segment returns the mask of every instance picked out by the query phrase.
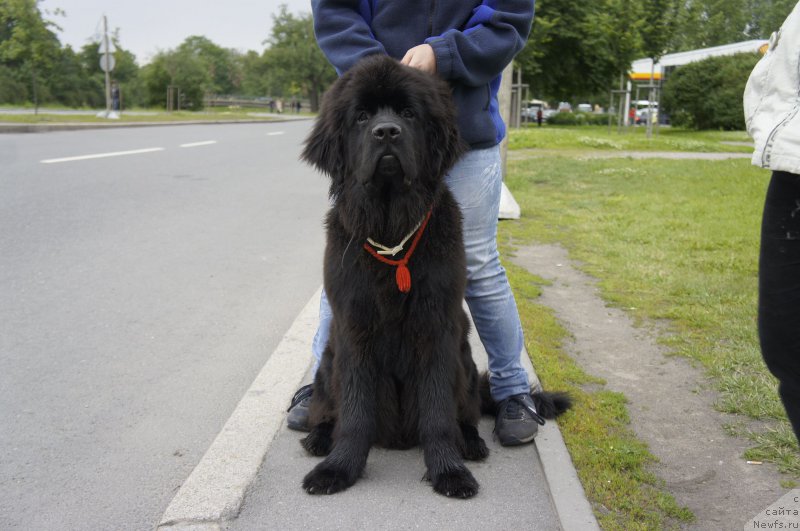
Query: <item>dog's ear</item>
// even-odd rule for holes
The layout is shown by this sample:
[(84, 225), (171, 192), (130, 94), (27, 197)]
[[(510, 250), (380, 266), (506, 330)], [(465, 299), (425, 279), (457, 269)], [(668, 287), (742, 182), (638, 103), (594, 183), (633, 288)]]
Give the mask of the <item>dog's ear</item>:
[(331, 196), (343, 185), (345, 161), (345, 143), (343, 123), (344, 119), (344, 109), (337, 104), (341, 99), (339, 95), (342, 89), (342, 79), (338, 79), (324, 95), (318, 116), (312, 129), (305, 141), (305, 146), (300, 159), (312, 165), (332, 179)]
[(467, 145), (462, 139), (457, 127), (457, 111), (452, 99), (452, 93), (448, 84), (442, 81), (438, 83), (434, 95), (435, 104), (431, 105), (432, 117), (430, 124), (433, 128), (432, 134), (433, 140), (432, 144), (438, 148), (434, 151), (438, 162), (436, 170), (438, 174), (442, 175), (448, 171), (468, 149)]

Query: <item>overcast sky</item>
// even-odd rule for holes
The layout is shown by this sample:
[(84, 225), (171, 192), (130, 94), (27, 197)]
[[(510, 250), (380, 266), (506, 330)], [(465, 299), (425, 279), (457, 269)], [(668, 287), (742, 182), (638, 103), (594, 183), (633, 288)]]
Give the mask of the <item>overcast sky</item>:
[[(146, 64), (157, 51), (175, 48), (187, 37), (193, 35), (203, 35), (222, 47), (261, 52), (264, 48), (263, 41), (269, 37), (272, 21), (271, 15), (277, 11), (280, 4), (285, 3), (291, 13), (310, 12), (310, 0), (127, 0), (44, 0), (39, 4), (46, 19), (53, 21), (62, 28), (62, 32), (56, 32), (63, 45), (70, 44), (76, 51), (92, 40), (96, 31), (102, 31), (102, 18), (105, 13), (108, 19), (109, 33), (119, 27), (121, 46), (135, 54), (140, 65)], [(65, 12), (65, 16), (54, 16), (53, 11), (58, 8)]]

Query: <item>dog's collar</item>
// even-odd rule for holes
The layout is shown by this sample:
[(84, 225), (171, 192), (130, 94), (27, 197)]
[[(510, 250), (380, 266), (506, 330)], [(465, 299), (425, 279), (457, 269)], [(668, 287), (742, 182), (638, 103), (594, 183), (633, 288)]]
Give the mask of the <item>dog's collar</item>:
[(372, 238), (367, 237), (367, 242), (374, 247), (377, 248), (376, 253), (380, 255), (388, 255), (395, 256), (399, 252), (403, 250), (405, 245), (408, 241), (416, 232), (427, 218), (423, 218), (406, 236), (397, 246), (390, 248), (374, 241)]
[[(396, 282), (399, 290), (404, 293), (409, 292), (411, 287), (411, 278), (407, 265), (417, 246), (432, 214), (432, 208), (420, 223), (405, 237), (401, 243), (393, 248), (389, 248), (375, 242), (371, 238), (367, 238), (367, 243), (363, 244), (364, 249), (368, 251), (373, 257), (386, 264), (396, 266)], [(389, 254), (393, 256), (398, 252), (402, 250), (405, 244), (416, 232), (416, 234), (408, 251), (402, 259), (398, 260), (392, 260), (383, 255)], [(375, 250), (370, 245), (377, 247), (382, 250)]]

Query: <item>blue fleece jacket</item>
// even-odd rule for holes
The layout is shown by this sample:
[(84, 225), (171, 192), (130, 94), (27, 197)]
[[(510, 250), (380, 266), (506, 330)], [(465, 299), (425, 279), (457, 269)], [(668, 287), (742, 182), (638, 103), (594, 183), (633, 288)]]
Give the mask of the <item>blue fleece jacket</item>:
[(534, 0), (401, 0), (312, 0), (315, 32), (319, 46), (340, 75), (366, 55), (378, 53), (401, 59), (410, 48), (423, 43), (430, 44), (435, 53), (438, 74), (450, 83), (457, 108), (459, 128), (463, 138), (474, 149), (490, 147), (500, 142), (505, 134), (505, 126), (499, 114), (497, 96), (502, 70), (524, 46), (530, 31), (534, 12)]

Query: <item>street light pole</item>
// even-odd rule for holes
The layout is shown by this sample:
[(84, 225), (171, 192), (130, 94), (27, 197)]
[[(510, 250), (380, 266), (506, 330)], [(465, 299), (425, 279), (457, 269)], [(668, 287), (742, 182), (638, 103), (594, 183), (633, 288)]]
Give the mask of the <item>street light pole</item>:
[(105, 66), (105, 83), (106, 105), (106, 115), (108, 116), (111, 110), (111, 102), (110, 69), (110, 46), (107, 27), (107, 18), (105, 14), (103, 17), (104, 27), (104, 46), (105, 52), (104, 56)]

